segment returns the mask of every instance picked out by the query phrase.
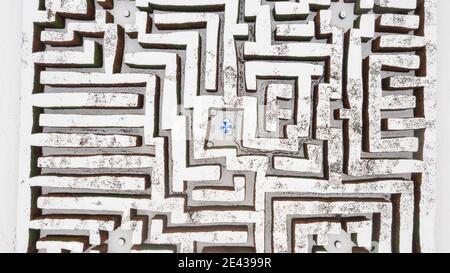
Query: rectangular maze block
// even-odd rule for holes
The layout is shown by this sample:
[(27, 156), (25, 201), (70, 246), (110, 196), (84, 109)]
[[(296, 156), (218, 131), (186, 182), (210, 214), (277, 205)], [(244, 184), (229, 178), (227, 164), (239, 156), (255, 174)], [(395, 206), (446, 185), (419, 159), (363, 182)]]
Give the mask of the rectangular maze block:
[(30, 0), (24, 10), (19, 199), (17, 250), (23, 252), (210, 252), (214, 251), (239, 252), (433, 252), (434, 192), (436, 137), (436, 0), (294, 0)]

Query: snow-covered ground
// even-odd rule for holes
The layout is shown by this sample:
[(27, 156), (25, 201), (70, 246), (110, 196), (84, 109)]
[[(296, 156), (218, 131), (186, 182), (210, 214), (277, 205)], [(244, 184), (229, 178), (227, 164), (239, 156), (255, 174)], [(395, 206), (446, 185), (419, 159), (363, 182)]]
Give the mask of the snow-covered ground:
[[(1, 5), (0, 28), (0, 35), (2, 39), (0, 43), (0, 122), (1, 126), (0, 131), (0, 252), (11, 252), (14, 248), (14, 236), (16, 221), (16, 204), (17, 186), (18, 144), (20, 75), (21, 31), (21, 12), (23, 0), (3, 0)], [(440, 68), (439, 76), (440, 80), (439, 97), (439, 144), (437, 192), (437, 198), (436, 247), (438, 252), (450, 252), (450, 233), (447, 229), (450, 225), (450, 118), (450, 73), (448, 67), (450, 60), (450, 36), (448, 30), (450, 23), (450, 17), (448, 13), (450, 9), (450, 1), (441, 0), (439, 11), (439, 26), (441, 26), (439, 35), (440, 61)]]

